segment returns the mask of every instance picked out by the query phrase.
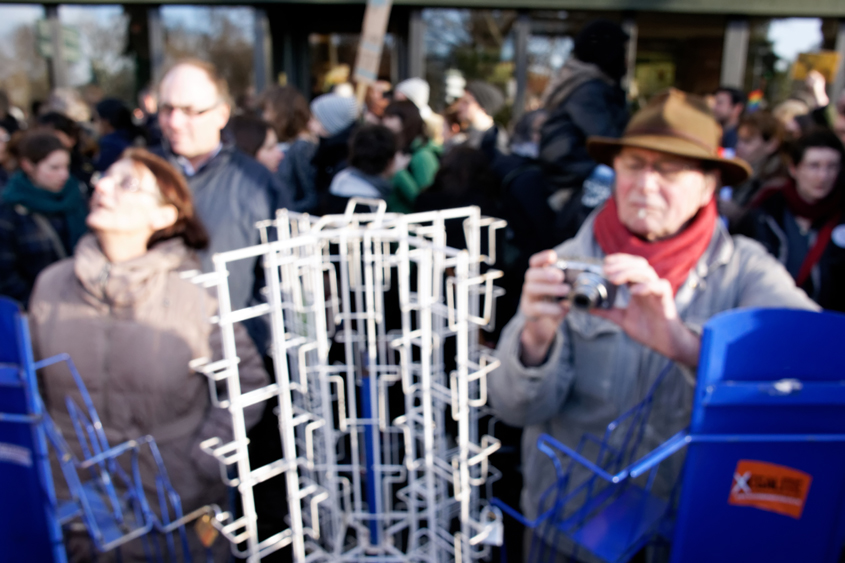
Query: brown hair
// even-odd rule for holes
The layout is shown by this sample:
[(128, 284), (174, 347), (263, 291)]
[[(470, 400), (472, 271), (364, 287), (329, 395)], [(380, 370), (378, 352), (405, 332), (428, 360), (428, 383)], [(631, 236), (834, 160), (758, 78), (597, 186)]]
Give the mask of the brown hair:
[(209, 242), (209, 237), (199, 218), (195, 214), (192, 199), (192, 194), (183, 176), (170, 163), (142, 148), (131, 148), (124, 151), (121, 158), (129, 159), (135, 164), (147, 168), (155, 177), (163, 202), (174, 206), (177, 210), (178, 215), (175, 223), (152, 234), (146, 247), (151, 248), (157, 243), (174, 238), (181, 238), (187, 247), (199, 250), (206, 248)]
[(421, 138), (424, 144), (428, 140), (425, 129), (425, 124), (421, 117), (419, 110), (414, 103), (408, 100), (392, 101), (385, 109), (383, 117), (391, 116), (398, 117), (402, 123), (402, 131), (399, 137), (400, 150), (409, 151), (411, 145), (416, 139)]
[(811, 148), (829, 148), (840, 154), (840, 163), (845, 165), (845, 148), (837, 135), (827, 128), (818, 126), (812, 129), (804, 135), (788, 144), (785, 148), (787, 154), (794, 166), (800, 165), (804, 157), (807, 150)]
[(24, 135), (16, 145), (15, 151), (20, 159), (25, 159), (36, 165), (55, 151), (62, 150), (69, 153), (68, 149), (61, 141), (56, 134), (51, 131), (43, 129), (37, 129)]
[(295, 139), (301, 132), (306, 131), (311, 115), (307, 99), (293, 86), (272, 86), (262, 96), (261, 103), (262, 107), (270, 106), (275, 116), (272, 123), (280, 142), (288, 142)]
[(267, 138), (268, 132), (272, 127), (269, 123), (258, 117), (250, 115), (239, 115), (234, 117), (229, 121), (228, 128), (233, 136), (236, 147), (243, 152), (254, 158), (259, 150), (264, 144)]
[(162, 76), (162, 80), (170, 74), (176, 68), (182, 66), (191, 66), (199, 69), (205, 72), (211, 82), (215, 85), (218, 95), (218, 100), (232, 108), (232, 101), (227, 80), (222, 76), (213, 64), (204, 60), (197, 58), (183, 58), (172, 64)]
[(767, 142), (775, 139), (780, 142), (784, 141), (785, 133), (784, 125), (770, 112), (765, 110), (759, 110), (752, 113), (743, 115), (739, 122), (738, 128), (746, 127), (756, 132)]

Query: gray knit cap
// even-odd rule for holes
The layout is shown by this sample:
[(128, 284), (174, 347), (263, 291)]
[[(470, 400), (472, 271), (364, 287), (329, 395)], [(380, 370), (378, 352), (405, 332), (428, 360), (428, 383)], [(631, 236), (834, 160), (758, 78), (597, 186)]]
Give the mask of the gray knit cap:
[(319, 96), (310, 103), (311, 112), (322, 125), (327, 132), (332, 136), (342, 131), (347, 128), (355, 122), (358, 116), (358, 109), (356, 100), (353, 98), (330, 93)]
[(469, 83), (465, 88), (466, 92), (470, 93), (475, 99), (481, 107), (489, 116), (493, 116), (500, 111), (505, 104), (505, 98), (501, 91), (496, 87), (484, 82), (475, 80)]

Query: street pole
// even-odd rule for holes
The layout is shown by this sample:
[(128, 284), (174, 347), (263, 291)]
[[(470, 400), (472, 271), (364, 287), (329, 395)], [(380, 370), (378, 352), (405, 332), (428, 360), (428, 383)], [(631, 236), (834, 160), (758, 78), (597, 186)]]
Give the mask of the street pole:
[(69, 83), (66, 63), (64, 57), (62, 30), (58, 12), (58, 5), (47, 5), (45, 8), (47, 20), (50, 26), (51, 40), (50, 75), (51, 79), (51, 87), (54, 89), (67, 87)]

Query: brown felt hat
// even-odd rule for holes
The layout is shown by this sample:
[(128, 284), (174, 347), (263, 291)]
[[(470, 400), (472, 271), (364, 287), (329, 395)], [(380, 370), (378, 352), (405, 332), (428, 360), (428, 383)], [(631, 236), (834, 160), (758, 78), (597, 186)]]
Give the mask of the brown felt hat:
[(719, 156), (719, 147), (722, 131), (703, 99), (676, 89), (670, 89), (657, 95), (643, 108), (632, 117), (621, 139), (598, 137), (590, 137), (587, 142), (587, 148), (590, 155), (597, 162), (611, 166), (614, 157), (620, 149), (626, 146), (648, 149), (696, 159), (712, 164), (721, 171), (722, 185), (736, 185), (746, 180), (751, 174), (751, 167), (744, 161), (737, 158), (730, 159)]

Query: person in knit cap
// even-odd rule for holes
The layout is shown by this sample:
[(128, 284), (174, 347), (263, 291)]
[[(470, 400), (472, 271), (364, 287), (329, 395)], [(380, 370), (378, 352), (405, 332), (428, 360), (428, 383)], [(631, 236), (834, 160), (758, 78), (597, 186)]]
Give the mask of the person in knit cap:
[[(598, 444), (583, 439), (584, 435), (603, 436), (609, 423), (642, 401), (666, 366), (670, 366), (653, 397), (646, 437), (631, 457), (637, 459), (689, 425), (704, 322), (721, 312), (744, 307), (819, 309), (794, 283), (786, 270), (758, 243), (743, 237), (730, 237), (719, 219), (715, 195), (720, 187), (743, 181), (752, 171), (745, 161), (720, 157), (721, 130), (703, 99), (674, 89), (657, 96), (633, 117), (621, 138), (589, 137), (586, 147), (594, 161), (613, 167), (616, 177), (613, 196), (586, 220), (576, 236), (556, 248), (533, 255), (525, 278), (519, 311), (504, 329), (496, 351), (502, 365), (488, 375), (488, 397), (495, 414), (506, 424), (523, 427), (523, 509), (526, 518), (533, 519), (553, 507), (557, 495), (542, 496), (558, 480), (553, 464), (537, 447), (538, 437), (544, 432), (597, 463), (605, 464)], [(598, 308), (588, 291), (576, 291), (578, 275), (558, 260), (591, 260), (599, 266), (604, 288), (616, 288)], [(600, 561), (583, 548), (571, 559), (575, 546), (551, 525), (535, 541), (555, 545), (559, 561)], [(665, 460), (654, 477), (652, 494), (669, 497), (680, 469), (681, 457)], [(570, 473), (567, 492), (578, 489), (593, 473), (577, 464)], [(544, 549), (535, 543), (535, 553)]]
[(417, 108), (426, 126), (426, 135), (432, 143), (442, 146), (444, 141), (443, 126), (444, 128), (444, 118), (440, 115), (433, 112), (429, 105), (430, 93), (430, 86), (426, 81), (420, 78), (415, 77), (404, 80), (395, 86), (394, 91), (394, 100), (398, 101), (407, 100), (411, 101)]
[(497, 153), (507, 154), (508, 141), (507, 134), (494, 123), (494, 116), (505, 106), (505, 98), (501, 91), (496, 87), (481, 81), (472, 81), (466, 86), (464, 94), (458, 103), (458, 110), (460, 118), (468, 124), (467, 137), (467, 143), (471, 148), (480, 149), (493, 162)]
[(551, 81), (544, 94), (543, 101), (548, 117), (541, 131), (539, 158), (552, 194), (558, 194), (552, 200), (560, 222), (554, 229), (559, 232), (574, 232), (594, 207), (610, 194), (610, 182), (604, 181), (604, 197), (583, 197), (584, 184), (598, 166), (588, 153), (586, 144), (588, 136), (620, 137), (629, 118), (625, 94), (620, 85), (626, 71), (626, 45), (629, 37), (617, 23), (600, 19), (588, 23), (575, 38), (572, 55)]
[(347, 166), (350, 139), (357, 125), (358, 107), (355, 98), (330, 93), (319, 96), (312, 101), (310, 106), (312, 117), (308, 127), (319, 139), (319, 145), (312, 161), (315, 171), (315, 189), (321, 202), (318, 206), (318, 213), (322, 213), (325, 207), (323, 204), (334, 176)]

